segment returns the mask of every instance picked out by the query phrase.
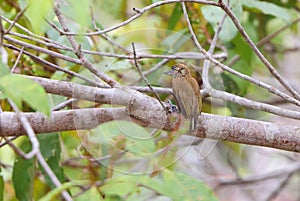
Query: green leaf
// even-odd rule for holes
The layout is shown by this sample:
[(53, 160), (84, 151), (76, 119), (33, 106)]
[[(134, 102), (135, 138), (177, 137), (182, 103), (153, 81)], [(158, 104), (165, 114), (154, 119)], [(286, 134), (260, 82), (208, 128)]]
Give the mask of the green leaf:
[(75, 0), (71, 1), (70, 0), (71, 5), (67, 7), (71, 8), (70, 12), (67, 14), (70, 16), (78, 23), (82, 26), (85, 27), (87, 27), (90, 23), (91, 19), (90, 12), (90, 6), (92, 6), (92, 4), (91, 0), (86, 0), (80, 1), (80, 3), (77, 2), (79, 1), (73, 1)]
[[(250, 84), (249, 83), (249, 82), (241, 78), (231, 74), (227, 73), (226, 73), (237, 85), (239, 89), (239, 91), (238, 95), (243, 96), (247, 93), (247, 90)], [(243, 74), (248, 75), (252, 75), (253, 70), (251, 65), (247, 62), (243, 60), (239, 60), (232, 68), (237, 71)]]
[(8, 75), (10, 73), (9, 68), (9, 67), (2, 62), (0, 60), (0, 77), (5, 76), (3, 75)]
[(236, 54), (241, 55), (239, 56), (250, 64), (253, 52), (252, 50), (239, 33), (234, 39), (233, 41), (232, 41), (235, 46), (234, 45), (234, 50)]
[(28, 8), (25, 13), (31, 23), (33, 30), (38, 33), (42, 33), (44, 31), (45, 19), (48, 15), (50, 13), (52, 13), (53, 5), (53, 0), (43, 0), (42, 5), (40, 0), (27, 0), (28, 2)]
[[(222, 73), (221, 76), (225, 87), (225, 91), (231, 93), (231, 94), (235, 94), (240, 96), (244, 96), (247, 92), (248, 90), (249, 82), (246, 81), (242, 79), (236, 79), (237, 77), (230, 74), (226, 72)], [(231, 115), (237, 117), (244, 117), (245, 113), (245, 111), (244, 107), (241, 106), (231, 102), (227, 102), (227, 106), (230, 110), (231, 111)], [(240, 84), (240, 88), (239, 86)]]
[[(58, 133), (49, 133), (42, 135), (38, 135), (38, 139), (40, 143), (40, 148), (41, 152), (48, 164), (59, 180), (60, 180), (62, 184), (65, 180), (64, 172), (61, 166), (60, 165), (61, 153), (61, 149), (59, 137)], [(43, 168), (41, 167), (42, 170), (44, 174), (46, 182), (51, 188), (55, 188), (55, 186)]]
[(85, 181), (77, 181), (75, 182), (70, 182), (64, 183), (58, 188), (56, 188), (52, 190), (46, 195), (40, 199), (38, 200), (41, 201), (48, 201), (57, 200), (59, 195), (60, 195), (62, 191), (69, 189), (74, 186), (79, 185), (83, 185), (88, 183)]
[(190, 41), (190, 38), (186, 36), (187, 34), (188, 29), (182, 29), (182, 30), (174, 32), (175, 31), (167, 31), (167, 37), (166, 37), (160, 42), (160, 46), (161, 46), (165, 49), (165, 53), (174, 53), (181, 49), (186, 43)]
[(101, 187), (101, 191), (105, 192), (106, 195), (117, 195), (124, 196), (130, 193), (138, 191), (138, 187), (136, 182), (134, 181), (127, 181), (126, 178), (120, 178), (118, 179), (113, 179), (109, 181), (104, 185)]
[(3, 176), (1, 172), (1, 166), (0, 168), (0, 201), (3, 201), (4, 197), (4, 181)]
[[(35, 157), (30, 159), (25, 159), (19, 156), (17, 156), (15, 161), (14, 163), (12, 179), (16, 195), (19, 201), (29, 201), (33, 200), (33, 195), (35, 168), (35, 163), (36, 159)], [(31, 149), (31, 145), (27, 138), (21, 143), (20, 149), (24, 151), (25, 152), (29, 152)]]
[(123, 60), (119, 61), (117, 61), (108, 66), (108, 70), (123, 70), (132, 68), (132, 64), (127, 61)]
[(231, 77), (230, 78), (230, 74), (228, 73), (223, 72), (221, 75), (221, 77), (223, 81), (225, 89), (225, 91), (233, 94), (240, 95), (240, 89), (238, 85), (235, 80)]
[[(214, 196), (211, 190), (208, 186), (192, 177), (186, 174), (181, 173), (177, 172), (172, 172), (166, 169), (163, 173), (164, 183), (169, 185), (173, 187), (172, 191), (172, 197), (171, 197), (174, 201), (177, 200), (184, 200), (188, 201), (188, 200), (192, 201), (196, 200), (215, 201), (217, 200)], [(171, 193), (171, 192), (168, 192), (168, 194)]]
[[(224, 11), (219, 8), (214, 7), (210, 6), (203, 6), (202, 5), (201, 10), (205, 19), (210, 23), (214, 30), (215, 32), (217, 29), (218, 25), (221, 21), (224, 15)], [(238, 32), (235, 26), (229, 17), (226, 17), (220, 33), (220, 39), (225, 42), (228, 42), (234, 38)], [(240, 1), (236, 0), (232, 1), (230, 1), (231, 5), (231, 8), (237, 19), (241, 19), (243, 14), (242, 5)]]
[(105, 196), (104, 200), (101, 194), (103, 193), (100, 194), (99, 191), (98, 187), (95, 184), (94, 186), (90, 188), (87, 192), (79, 196), (76, 196), (76, 201), (85, 201), (89, 200), (94, 201), (119, 201), (119, 199), (115, 198), (118, 196), (111, 198), (113, 199), (109, 199), (112, 197), (109, 196)]
[(102, 70), (102, 71), (119, 70), (124, 70), (129, 69), (133, 67), (133, 65), (127, 61), (123, 60), (118, 60), (114, 58), (105, 58), (105, 59), (98, 63), (97, 64), (98, 68)]
[(20, 110), (22, 107), (22, 101), (24, 101), (31, 107), (35, 110), (43, 113), (49, 116), (50, 112), (50, 108), (48, 100), (47, 95), (43, 87), (38, 84), (30, 79), (19, 75), (5, 75), (7, 76), (3, 76), (0, 80), (0, 90), (17, 105)]
[(263, 13), (268, 15), (272, 15), (276, 17), (284, 20), (288, 23), (291, 19), (291, 17), (288, 12), (289, 12), (288, 10), (270, 2), (263, 1), (249, 0), (245, 0), (241, 2), (244, 4), (242, 5), (250, 9), (257, 10)]
[[(103, 124), (101, 124), (98, 128), (101, 134), (97, 133), (98, 142), (100, 143), (104, 143), (111, 144), (117, 146), (113, 143), (110, 143), (117, 137), (121, 135), (125, 137), (124, 141), (126, 145), (126, 149), (130, 152), (136, 154), (140, 154), (153, 153), (155, 150), (154, 138), (150, 137), (148, 132), (145, 128), (138, 125), (132, 122), (124, 121), (112, 121), (114, 122), (110, 122)], [(107, 140), (107, 142), (104, 141)]]
[(216, 199), (213, 195), (211, 189), (209, 188), (203, 183), (185, 174), (176, 172), (172, 172), (168, 170), (164, 170), (162, 173), (163, 179), (159, 177), (151, 177), (144, 175), (126, 175), (115, 178), (110, 180), (104, 185), (100, 188), (103, 193), (110, 195), (117, 195), (122, 196), (140, 192), (140, 187), (144, 187), (150, 189), (155, 192), (159, 195), (166, 196), (170, 198), (174, 201), (179, 201), (183, 200), (188, 201), (200, 200), (211, 201), (216, 201)]
[(177, 23), (182, 15), (182, 9), (180, 3), (176, 3), (171, 15), (169, 19), (170, 19), (168, 25), (167, 29), (170, 30), (174, 30), (175, 27)]

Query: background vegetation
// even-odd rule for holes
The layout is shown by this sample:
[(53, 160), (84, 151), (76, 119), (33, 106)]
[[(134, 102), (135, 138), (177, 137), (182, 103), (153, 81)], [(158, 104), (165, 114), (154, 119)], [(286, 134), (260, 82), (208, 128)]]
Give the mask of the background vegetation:
[[(71, 1), (0, 0), (1, 23), (0, 104), (0, 200), (209, 200), (299, 200), (300, 141), (298, 123), (300, 118), (299, 71), (299, 0), (261, 1), (256, 0), (204, 1), (157, 0)], [(187, 132), (185, 122), (178, 126), (178, 113), (166, 113), (160, 104), (171, 107), (168, 101), (172, 99), (170, 84), (171, 78), (162, 73), (178, 62), (186, 63), (201, 86), (204, 99), (203, 113), (200, 118), (197, 134)]]

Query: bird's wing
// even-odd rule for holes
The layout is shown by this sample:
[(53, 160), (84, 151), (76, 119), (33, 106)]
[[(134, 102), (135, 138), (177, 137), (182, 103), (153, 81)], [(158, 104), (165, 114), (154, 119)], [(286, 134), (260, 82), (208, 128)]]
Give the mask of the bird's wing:
[(202, 100), (200, 92), (200, 89), (198, 84), (196, 80), (194, 79), (189, 79), (188, 81), (190, 86), (191, 86), (193, 90), (192, 90), (194, 93), (192, 97), (193, 97), (192, 102), (193, 100), (193, 104), (191, 105), (195, 106), (193, 108), (192, 114), (193, 112), (193, 116), (196, 115), (198, 116), (201, 112), (202, 108)]
[(182, 80), (178, 80), (172, 84), (173, 88), (173, 93), (178, 106), (179, 106), (180, 110), (183, 115), (184, 116), (190, 118), (192, 113), (192, 109), (193, 97), (195, 96), (193, 92), (192, 87), (188, 81), (187, 81), (183, 78), (176, 78)]

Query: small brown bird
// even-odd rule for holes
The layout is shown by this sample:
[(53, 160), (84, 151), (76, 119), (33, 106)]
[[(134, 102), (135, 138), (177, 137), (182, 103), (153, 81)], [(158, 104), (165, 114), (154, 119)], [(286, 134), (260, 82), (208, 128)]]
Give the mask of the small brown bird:
[(189, 68), (183, 64), (176, 64), (168, 71), (164, 73), (166, 74), (173, 75), (172, 86), (174, 98), (183, 116), (190, 119), (190, 130), (195, 130), (196, 128), (198, 117), (201, 113), (202, 105), (202, 100), (200, 92), (200, 88), (197, 81), (192, 77)]

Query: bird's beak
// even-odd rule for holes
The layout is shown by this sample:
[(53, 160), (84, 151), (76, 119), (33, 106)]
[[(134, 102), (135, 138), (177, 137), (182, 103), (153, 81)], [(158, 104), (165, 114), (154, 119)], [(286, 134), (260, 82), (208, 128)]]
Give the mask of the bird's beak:
[(174, 71), (172, 70), (167, 71), (163, 72), (163, 74), (172, 75), (174, 74)]

